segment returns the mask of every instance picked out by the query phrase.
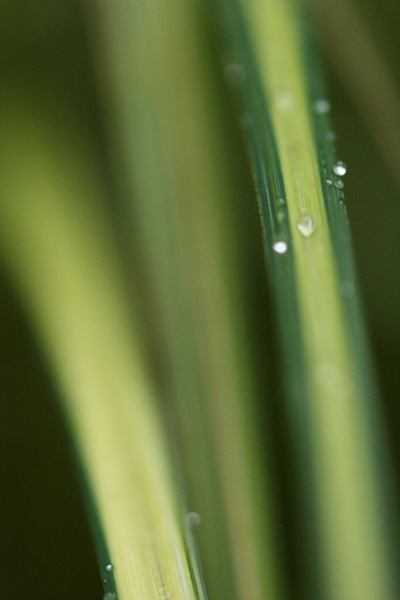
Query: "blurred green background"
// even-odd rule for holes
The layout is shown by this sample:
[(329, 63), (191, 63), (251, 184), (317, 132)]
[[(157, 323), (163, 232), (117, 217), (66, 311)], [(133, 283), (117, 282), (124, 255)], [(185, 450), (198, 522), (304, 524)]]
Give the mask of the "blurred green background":
[[(53, 388), (26, 319), (6, 279), (5, 273), (1, 269), (1, 296), (0, 377), (2, 410), (0, 419), (1, 465), (0, 469), (1, 549), (0, 589), (3, 598), (56, 598), (60, 600), (75, 598), (100, 598), (102, 593), (93, 546), (78, 483)], [(388, 423), (391, 429), (393, 450), (400, 465), (400, 444), (397, 440), (400, 421), (398, 394), (400, 386), (400, 190), (381, 156), (357, 107), (352, 103), (335, 67), (334, 54), (326, 52), (325, 64), (339, 157), (347, 163), (346, 197), (368, 326)], [(106, 154), (86, 27), (83, 0), (3, 0), (0, 10), (0, 107), (7, 89), (37, 101), (62, 115), (72, 116), (95, 140), (99, 162), (106, 164)], [(356, 4), (400, 89), (400, 5), (398, 1), (357, 0)], [(262, 301), (265, 277), (262, 258), (255, 261), (254, 279), (260, 281), (254, 300), (258, 309)], [(237, 154), (237, 162), (246, 160), (240, 142), (231, 150)], [(326, 3), (327, 18), (335, 8), (335, 2)], [(255, 244), (255, 251), (261, 251), (261, 244)], [(230, 102), (224, 94), (220, 102)], [(227, 103), (228, 115), (233, 108)]]

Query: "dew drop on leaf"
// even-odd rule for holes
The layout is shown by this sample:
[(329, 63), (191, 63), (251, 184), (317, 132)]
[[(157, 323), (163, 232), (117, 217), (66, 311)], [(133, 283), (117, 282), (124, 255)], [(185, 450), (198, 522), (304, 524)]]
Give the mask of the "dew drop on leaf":
[(286, 242), (282, 241), (277, 241), (279, 242), (275, 242), (272, 247), (275, 253), (282, 254), (286, 253), (288, 247), (287, 246)]
[(331, 107), (330, 108), (330, 104), (327, 100), (323, 99), (320, 99), (314, 102), (314, 111), (318, 114), (325, 114), (329, 112)]
[(332, 171), (333, 169), (334, 174), (341, 177), (345, 175), (347, 170), (345, 163), (342, 161), (337, 161), (333, 167)]
[(199, 525), (201, 520), (200, 515), (196, 512), (188, 512), (186, 516), (186, 522), (189, 527), (195, 527)]
[(303, 215), (299, 220), (297, 224), (297, 227), (299, 231), (304, 237), (308, 238), (314, 233), (315, 229), (315, 222), (313, 218), (311, 216), (307, 215)]

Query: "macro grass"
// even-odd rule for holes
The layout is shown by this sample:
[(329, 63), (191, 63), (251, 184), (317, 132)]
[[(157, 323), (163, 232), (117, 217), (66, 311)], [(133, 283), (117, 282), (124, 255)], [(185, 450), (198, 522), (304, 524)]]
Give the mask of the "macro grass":
[[(48, 100), (46, 80), (33, 95), (24, 84), (11, 85), (5, 76), (1, 96), (0, 182), (0, 250), (4, 264), (38, 339), (57, 390), (88, 498), (106, 600), (228, 599), (239, 600), (396, 600), (399, 596), (399, 536), (394, 475), (359, 297), (343, 190), (346, 165), (337, 160), (328, 100), (317, 48), (301, 3), (293, 0), (149, 0), (145, 2), (76, 1), (90, 78), (85, 117), (58, 92)], [(251, 242), (257, 235), (263, 238), (271, 307), (263, 304), (264, 271), (257, 268), (261, 246)], [(258, 204), (262, 227), (256, 227), (249, 216)], [(262, 322), (268, 312), (274, 327), (266, 334)], [(252, 171), (255, 191), (246, 187), (247, 170)]]
[[(239, 104), (246, 112), (245, 119), (257, 186), (267, 256), (276, 286), (276, 298), (283, 321), (284, 353), (291, 355), (292, 369), (297, 373), (300, 362), (304, 388), (301, 393), (301, 408), (298, 390), (289, 394), (288, 417), (292, 428), (295, 470), (299, 469), (300, 493), (310, 485), (313, 496), (305, 499), (305, 510), (302, 516), (307, 524), (300, 535), (305, 546), (319, 553), (308, 559), (305, 551), (302, 557), (304, 571), (314, 571), (307, 597), (350, 598), (395, 598), (399, 592), (389, 528), (396, 527), (396, 513), (391, 495), (390, 468), (378, 399), (362, 332), (343, 192), (344, 164), (335, 161), (331, 134), (326, 118), (330, 106), (325, 97), (311, 94), (324, 88), (310, 79), (310, 69), (313, 65), (302, 29), (301, 12), (293, 2), (243, 2), (224, 3), (221, 19), (226, 22), (229, 57), (235, 61), (226, 67), (239, 73), (232, 84), (238, 89)], [(258, 156), (261, 149), (272, 166), (268, 173)], [(290, 289), (294, 292), (287, 296), (287, 283), (279, 289), (280, 281), (291, 277)], [(295, 324), (286, 316), (296, 314)], [(293, 356), (297, 351), (298, 363), (294, 365)]]
[(13, 278), (37, 330), (63, 399), (63, 407), (72, 430), (83, 472), (86, 479), (111, 562), (101, 566), (109, 584), (107, 597), (120, 599), (161, 597), (200, 598), (192, 576), (195, 567), (187, 554), (170, 457), (156, 404), (155, 393), (142, 359), (140, 344), (133, 320), (133, 311), (124, 294), (123, 280), (111, 241), (111, 236), (98, 199), (103, 192), (97, 182), (84, 140), (74, 139), (72, 123), (69, 142), (60, 140), (45, 118), (34, 117), (11, 96), (8, 110), (2, 119), (3, 141), (13, 140), (11, 153), (4, 144), (1, 149), (3, 168), (14, 174), (1, 206), (2, 244)]
[(210, 58), (201, 36), (204, 13), (195, 2), (150, 2), (143, 6), (121, 4), (119, 10), (103, 8), (100, 13), (105, 45), (109, 49), (110, 73), (102, 78), (104, 89), (112, 89), (109, 100), (111, 123), (117, 127), (122, 141), (115, 149), (129, 186), (129, 206), (125, 208), (130, 228), (137, 226), (153, 293), (170, 353), (170, 361), (177, 418), (184, 445), (184, 458), (191, 503), (201, 515), (206, 514), (207, 519), (198, 532), (208, 591), (213, 596), (225, 595), (254, 598), (266, 593), (272, 598), (278, 596), (277, 558), (278, 554), (270, 487), (256, 419), (256, 387), (251, 369), (249, 333), (246, 329), (243, 274), (239, 272), (237, 250), (241, 239), (229, 209), (235, 202), (235, 193), (226, 164), (229, 150), (218, 123), (217, 97), (209, 83)]

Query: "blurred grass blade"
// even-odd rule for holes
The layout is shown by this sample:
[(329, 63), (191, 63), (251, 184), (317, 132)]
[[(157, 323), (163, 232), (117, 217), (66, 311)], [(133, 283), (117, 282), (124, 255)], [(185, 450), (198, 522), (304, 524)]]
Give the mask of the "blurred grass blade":
[[(231, 207), (238, 204), (233, 175), (229, 171), (229, 147), (224, 138), (218, 97), (213, 88), (212, 71), (204, 37), (203, 6), (191, 1), (167, 0), (142, 3), (100, 3), (100, 21), (110, 69), (103, 83), (110, 96), (112, 138), (123, 140), (114, 150), (123, 179), (127, 179), (132, 206), (127, 208), (131, 230), (135, 226), (146, 261), (146, 272), (151, 279), (153, 299), (169, 353), (169, 373), (184, 445), (183, 455), (191, 489), (191, 502), (202, 518), (199, 537), (208, 591), (214, 598), (279, 599), (284, 582), (279, 575), (279, 545), (275, 531), (277, 518), (269, 469), (264, 463), (263, 448), (256, 418), (257, 390), (251, 359), (251, 345), (245, 314), (245, 274), (239, 270), (241, 232), (235, 228)], [(101, 51), (98, 67), (104, 78), (103, 55)]]
[(75, 134), (73, 123), (67, 140), (63, 127), (49, 125), (32, 109), (28, 110), (11, 95), (2, 99), (1, 130), (1, 176), (4, 184), (0, 206), (1, 252), (39, 335), (61, 395), (112, 564), (101, 565), (103, 575), (107, 575), (106, 598), (124, 600), (135, 598), (157, 600), (170, 598), (185, 600), (202, 597), (192, 580), (193, 565), (186, 551), (169, 452), (156, 404), (155, 393), (142, 359), (137, 331), (132, 319), (132, 308), (127, 302), (120, 270), (101, 205), (104, 192), (97, 167), (92, 161), (86, 140)]
[(326, 121), (317, 121), (330, 108), (323, 96), (311, 107), (308, 77), (309, 64), (296, 5), (289, 0), (221, 0), (217, 5), (219, 17), (224, 29), (227, 80), (235, 88), (242, 114), (241, 123), (245, 127), (256, 181), (268, 263), (276, 297), (277, 313), (280, 317), (286, 377), (289, 382), (287, 412), (290, 429), (294, 488), (298, 497), (293, 507), (298, 524), (298, 543), (301, 549), (297, 591), (309, 598), (368, 600), (399, 598), (398, 578), (395, 567), (398, 555), (394, 553), (390, 528), (398, 526), (391, 495), (392, 484), (379, 406), (365, 348), (365, 337), (362, 331), (342, 189), (345, 166), (334, 161), (332, 142), (323, 146), (324, 156), (319, 156), (314, 127), (326, 136)]
[(309, 8), (317, 26), (316, 30), (321, 37), (332, 65), (363, 118), (398, 186), (400, 186), (400, 93), (394, 77), (368, 29), (352, 0), (336, 0), (334, 5), (318, 0), (302, 0)]

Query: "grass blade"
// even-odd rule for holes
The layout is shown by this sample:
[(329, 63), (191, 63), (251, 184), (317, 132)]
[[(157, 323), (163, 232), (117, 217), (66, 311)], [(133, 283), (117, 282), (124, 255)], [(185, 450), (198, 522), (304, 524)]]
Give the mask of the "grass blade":
[[(90, 147), (74, 130), (74, 123), (70, 124), (68, 142), (48, 116), (41, 118), (12, 95), (2, 101), (2, 133), (1, 150), (2, 180), (7, 182), (0, 205), (1, 248), (10, 272), (34, 323), (64, 402), (63, 406), (70, 424), (112, 564), (101, 565), (109, 599), (117, 592), (119, 600), (161, 598), (194, 599), (202, 596), (191, 576), (195, 566), (188, 555), (180, 520), (180, 512), (165, 432), (158, 411), (156, 395), (143, 360), (136, 326), (132, 321), (132, 308), (127, 301), (123, 280), (107, 223), (101, 208), (102, 189), (97, 168), (90, 157)], [(113, 574), (116, 586), (113, 590)]]
[(257, 392), (253, 379), (243, 298), (245, 280), (238, 271), (238, 235), (232, 224), (231, 206), (238, 203), (226, 161), (230, 153), (219, 124), (218, 99), (210, 83), (212, 72), (206, 46), (202, 38), (202, 14), (196, 2), (149, 2), (144, 5), (120, 3), (118, 10), (101, 4), (101, 22), (111, 67), (110, 73), (113, 113), (112, 125), (122, 143), (116, 149), (134, 205), (126, 214), (134, 214), (129, 223), (141, 230), (141, 247), (146, 256), (147, 271), (152, 278), (152, 287), (168, 348), (172, 351), (170, 360), (176, 409), (181, 426), (188, 478), (192, 483), (192, 503), (203, 518), (199, 534), (208, 590), (212, 597), (278, 598), (281, 584), (277, 575), (279, 555), (269, 471), (263, 462), (262, 445), (255, 415)]
[[(240, 75), (233, 80), (242, 112), (242, 122), (246, 129), (258, 193), (267, 256), (280, 317), (286, 375), (294, 384), (288, 391), (287, 412), (292, 440), (292, 462), (295, 486), (301, 504), (293, 508), (300, 522), (298, 535), (302, 550), (299, 584), (306, 597), (369, 599), (398, 597), (398, 582), (394, 567), (392, 540), (388, 528), (396, 521), (391, 494), (392, 484), (378, 400), (366, 363), (365, 336), (359, 335), (353, 340), (354, 326), (360, 334), (360, 319), (341, 177), (330, 170), (334, 167), (333, 147), (324, 141), (324, 156), (319, 155), (315, 133), (301, 24), (296, 4), (288, 0), (251, 1), (218, 2), (219, 17), (227, 34), (225, 40), (230, 70)], [(323, 114), (329, 104), (321, 97), (314, 110)]]
[(398, 186), (400, 185), (399, 173), (400, 155), (400, 93), (394, 77), (362, 18), (351, 0), (341, 0), (336, 2), (333, 11), (326, 3), (313, 0), (305, 0), (315, 21), (333, 66), (361, 115)]

